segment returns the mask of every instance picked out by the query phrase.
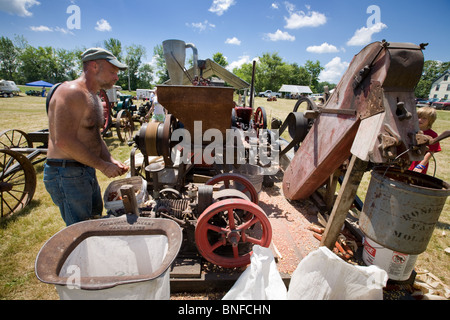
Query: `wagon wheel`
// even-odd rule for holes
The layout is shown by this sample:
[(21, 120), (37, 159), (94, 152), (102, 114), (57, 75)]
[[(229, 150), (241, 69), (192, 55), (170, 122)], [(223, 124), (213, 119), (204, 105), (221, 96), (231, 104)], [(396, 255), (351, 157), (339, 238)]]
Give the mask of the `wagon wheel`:
[(220, 187), (223, 189), (237, 189), (248, 196), (253, 203), (258, 204), (259, 199), (258, 194), (255, 188), (251, 182), (246, 178), (240, 174), (230, 173), (225, 173), (216, 176), (207, 181), (205, 185), (209, 185), (213, 186), (217, 184), (224, 184)]
[(32, 200), (36, 189), (36, 173), (30, 160), (22, 154), (9, 150), (0, 150), (0, 187), (1, 201), (0, 205), (1, 217), (3, 217), (22, 209)]
[(102, 101), (103, 113), (105, 121), (104, 125), (102, 129), (102, 135), (106, 134), (106, 133), (110, 128), (112, 125), (112, 119), (111, 114), (112, 106), (111, 102), (110, 102), (105, 90), (100, 90), (99, 95)]
[(124, 142), (132, 140), (134, 129), (135, 131), (133, 119), (131, 113), (127, 110), (121, 110), (118, 114), (116, 120), (116, 125), (117, 133), (118, 137), (121, 142)]
[[(214, 264), (227, 268), (241, 267), (249, 264), (252, 250), (254, 244), (266, 247), (270, 246), (272, 235), (272, 230), (270, 222), (262, 209), (252, 202), (240, 199), (229, 199), (215, 203), (207, 208), (203, 213), (198, 220), (195, 232), (195, 239), (197, 247), (200, 253), (205, 259)], [(251, 212), (253, 217), (249, 220), (243, 219), (242, 212)]]
[(34, 147), (32, 142), (26, 133), (20, 130), (12, 129), (10, 130), (5, 130), (0, 133), (0, 149), (23, 148), (30, 148)]
[(255, 113), (254, 120), (254, 128), (256, 131), (257, 137), (259, 137), (259, 134), (260, 130), (267, 129), (267, 118), (265, 110), (263, 107), (258, 107)]

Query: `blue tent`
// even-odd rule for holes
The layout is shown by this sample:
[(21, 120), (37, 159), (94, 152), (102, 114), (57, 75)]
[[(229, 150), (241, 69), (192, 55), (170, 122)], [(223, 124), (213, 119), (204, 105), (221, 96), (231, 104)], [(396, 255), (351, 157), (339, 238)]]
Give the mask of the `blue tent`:
[(40, 80), (42, 81), (37, 81), (29, 83), (26, 84), (26, 86), (43, 87), (51, 87), (49, 88), (53, 87), (53, 84), (47, 82)]

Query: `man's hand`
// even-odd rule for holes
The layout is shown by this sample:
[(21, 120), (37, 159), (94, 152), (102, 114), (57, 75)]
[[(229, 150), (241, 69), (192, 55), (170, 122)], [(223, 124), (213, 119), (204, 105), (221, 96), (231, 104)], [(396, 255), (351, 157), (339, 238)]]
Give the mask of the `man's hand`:
[(123, 175), (127, 173), (129, 169), (129, 167), (122, 163), (115, 160), (112, 162), (107, 164), (101, 171), (103, 174), (109, 178), (115, 178), (119, 176)]

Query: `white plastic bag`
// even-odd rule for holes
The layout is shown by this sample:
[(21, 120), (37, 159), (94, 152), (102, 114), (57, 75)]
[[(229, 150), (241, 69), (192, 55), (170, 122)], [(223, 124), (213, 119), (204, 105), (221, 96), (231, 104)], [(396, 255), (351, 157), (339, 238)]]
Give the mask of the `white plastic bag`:
[(279, 272), (278, 272), (273, 255), (270, 249), (255, 245), (253, 248), (253, 252), (250, 265), (239, 278), (231, 289), (223, 298), (223, 300), (286, 300), (287, 296), (287, 290)]
[(350, 265), (338, 257), (326, 247), (321, 247), (310, 254), (301, 261), (291, 278), (288, 294), (288, 299), (293, 300), (383, 300), (383, 288), (386, 284), (388, 277), (387, 272), (376, 266), (371, 266), (367, 267)]

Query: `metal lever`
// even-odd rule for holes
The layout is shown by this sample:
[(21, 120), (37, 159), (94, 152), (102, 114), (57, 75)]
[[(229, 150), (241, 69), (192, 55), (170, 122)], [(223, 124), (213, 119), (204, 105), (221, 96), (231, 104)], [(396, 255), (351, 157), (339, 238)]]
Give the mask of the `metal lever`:
[(125, 210), (126, 213), (129, 214), (136, 215), (138, 218), (140, 215), (139, 210), (135, 193), (133, 185), (125, 185), (120, 188), (120, 193), (122, 197)]
[(397, 108), (396, 115), (397, 115), (399, 120), (401, 121), (408, 120), (412, 118), (412, 114), (408, 111), (406, 109), (404, 105), (406, 103), (402, 102), (398, 102), (397, 104)]
[(306, 110), (304, 113), (304, 117), (308, 119), (314, 119), (318, 118), (320, 114), (336, 114), (345, 115), (356, 116), (357, 113), (356, 110), (350, 109), (335, 109), (317, 108), (319, 109), (311, 110)]

